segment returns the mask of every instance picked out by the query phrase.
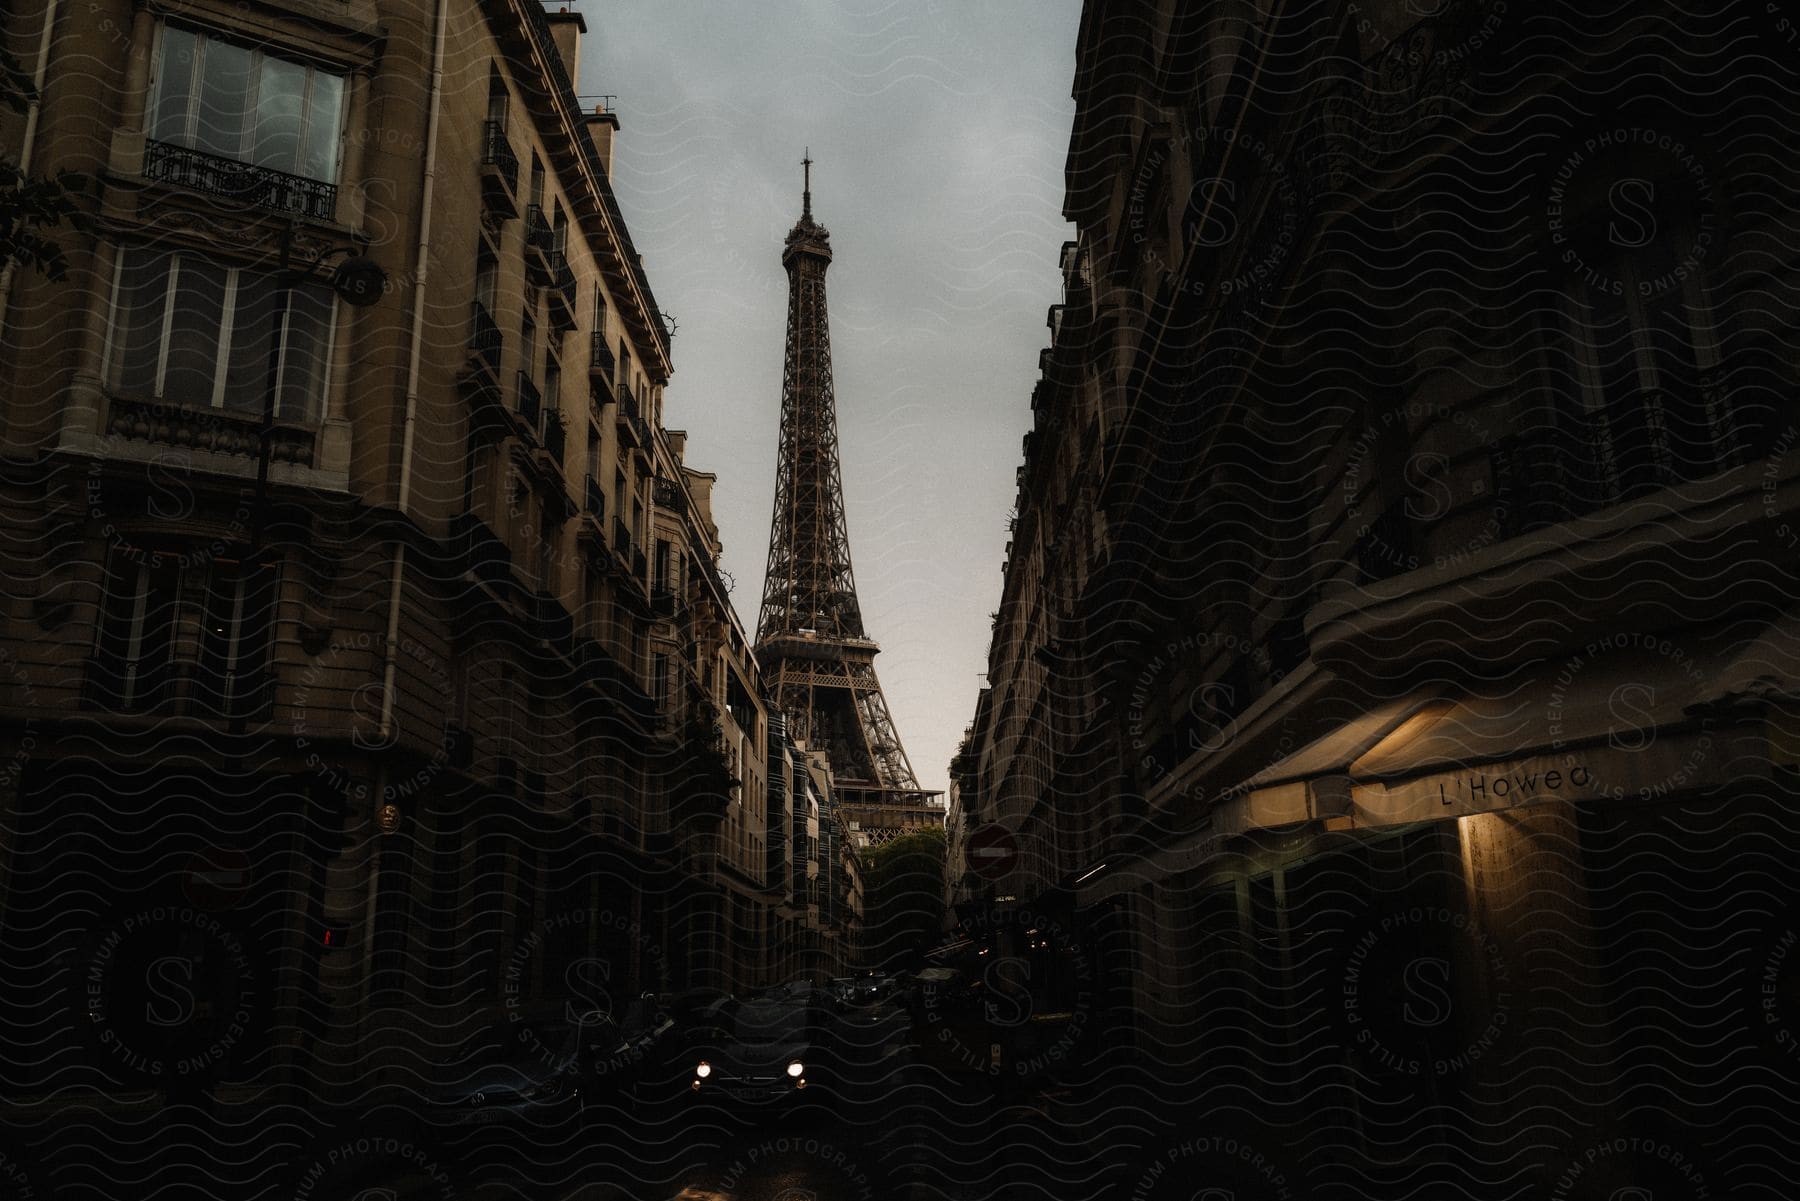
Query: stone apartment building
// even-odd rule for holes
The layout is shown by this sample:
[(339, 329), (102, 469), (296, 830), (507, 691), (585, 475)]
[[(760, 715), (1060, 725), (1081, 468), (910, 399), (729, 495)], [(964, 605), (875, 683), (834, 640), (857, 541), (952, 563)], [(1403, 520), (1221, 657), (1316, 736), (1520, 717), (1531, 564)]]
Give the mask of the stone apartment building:
[(1035, 392), (1000, 609), (959, 800), (970, 822), (1014, 830), (1022, 856), (1008, 879), (960, 883), (1037, 987), (1080, 973), (1064, 999), (1090, 1018), (1063, 1051), (1098, 1067), (1144, 1066), (1179, 1139), (1207, 1129), (1264, 1152), (1258, 1167), (1209, 1143), (1138, 1196), (1204, 1172), (1242, 1195), (1392, 1195), (1457, 1181), (1484, 1196), (1762, 1195), (1800, 1078), (1793, 1049), (1796, 626), (1795, 172), (1781, 145), (1797, 82), (1784, 20), (1765, 4), (1607, 6), (1150, 0), (1086, 5), (1078, 46), (1065, 213), (1076, 226)]
[(272, 1086), (343, 1101), (430, 1078), (444, 1050), (481, 1024), (621, 1003), (635, 992), (753, 979), (765, 948), (739, 943), (722, 959), (720, 935), (762, 850), (761, 813), (767, 719), (758, 672), (719, 572), (708, 475), (682, 463), (685, 436), (662, 425), (670, 336), (609, 185), (616, 117), (580, 107), (573, 91), (583, 18), (523, 0), (137, 4), (17, 6), (4, 22), (6, 46), (45, 86), (27, 114), (0, 113), (0, 142), (36, 175), (74, 169), (91, 177), (83, 226), (61, 231), (68, 280), (8, 270), (0, 353), (0, 496), (5, 528), (0, 700), (0, 934), (19, 973), (0, 1006), (6, 1096), (17, 1100), (79, 1088), (188, 1096)]
[(838, 804), (828, 754), (796, 744), (788, 732), (785, 719), (779, 717), (771, 730), (769, 792), (768, 879), (775, 901), (769, 945), (775, 949), (772, 980), (814, 980), (846, 974), (856, 963), (861, 910), (859, 870)]

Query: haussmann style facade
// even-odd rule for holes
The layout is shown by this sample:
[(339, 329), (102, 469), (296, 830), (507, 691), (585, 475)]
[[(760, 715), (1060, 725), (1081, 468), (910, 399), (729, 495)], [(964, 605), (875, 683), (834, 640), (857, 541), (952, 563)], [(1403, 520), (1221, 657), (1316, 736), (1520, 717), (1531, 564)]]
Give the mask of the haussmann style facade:
[(769, 983), (777, 965), (766, 807), (771, 718), (758, 669), (718, 568), (710, 476), (682, 462), (686, 436), (662, 423), (670, 337), (608, 182), (617, 119), (574, 100), (581, 17), (518, 1), (136, 5), (31, 5), (5, 19), (7, 47), (44, 88), (28, 113), (0, 115), (4, 144), (32, 174), (87, 173), (86, 222), (60, 231), (68, 279), (9, 267), (0, 290), (0, 477), (6, 597), (0, 634), (0, 932), (18, 974), (0, 1006), (6, 1102), (38, 1115), (98, 1094), (119, 1105), (280, 1096), (331, 1107), (425, 1087), (449, 1048), (481, 1025), (623, 1006), (636, 993)]
[(965, 929), (1030, 962), (1033, 991), (1090, 1019), (1065, 1050), (1100, 1088), (1123, 1065), (1150, 1072), (1169, 1153), (1119, 1185), (1159, 1197), (1208, 1181), (1241, 1196), (1773, 1197), (1800, 1075), (1796, 1044), (1796, 576), (1795, 172), (1783, 145), (1796, 63), (1769, 6), (1579, 5), (1219, 2), (1089, 3), (1082, 17), (1065, 211), (1076, 226), (1035, 392), (988, 681), (957, 773), (963, 823), (1010, 830), (1021, 858), (1003, 880), (966, 873), (953, 894)]

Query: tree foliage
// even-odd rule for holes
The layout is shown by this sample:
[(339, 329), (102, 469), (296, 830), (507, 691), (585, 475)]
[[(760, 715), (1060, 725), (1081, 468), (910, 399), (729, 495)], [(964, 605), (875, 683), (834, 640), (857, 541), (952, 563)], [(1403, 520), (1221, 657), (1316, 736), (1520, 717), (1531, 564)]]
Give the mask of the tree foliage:
[[(63, 249), (50, 234), (66, 222), (72, 227), (79, 227), (82, 218), (75, 198), (87, 188), (86, 177), (67, 171), (47, 179), (29, 178), (11, 157), (0, 155), (0, 265), (16, 263), (41, 272), (55, 282), (66, 278), (67, 264)], [(16, 113), (26, 113), (36, 96), (30, 76), (12, 54), (0, 49), (0, 100)]]
[(898, 964), (939, 941), (943, 923), (946, 840), (943, 828), (907, 834), (866, 852), (863, 860), (865, 949), (869, 962), (876, 964)]

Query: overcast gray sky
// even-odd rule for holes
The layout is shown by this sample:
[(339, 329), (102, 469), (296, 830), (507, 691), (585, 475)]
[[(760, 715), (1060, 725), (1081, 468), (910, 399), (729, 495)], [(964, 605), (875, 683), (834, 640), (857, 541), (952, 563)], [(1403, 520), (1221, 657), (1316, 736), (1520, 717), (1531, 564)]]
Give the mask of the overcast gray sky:
[(584, 7), (589, 26), (576, 88), (585, 96), (611, 92), (622, 124), (613, 184), (660, 306), (678, 321), (665, 422), (690, 432), (687, 463), (719, 474), (714, 505), (738, 614), (753, 635), (761, 591), (773, 494), (786, 301), (781, 241), (800, 213), (802, 150), (811, 147), (815, 217), (832, 232), (828, 292), (847, 517), (864, 620), (883, 648), (876, 665), (904, 745), (924, 787), (946, 788), (948, 763), (973, 712), (1001, 582), (1007, 522), (1048, 306), (1059, 298), (1058, 248), (1073, 232), (1060, 216), (1079, 0), (852, 0), (836, 3), (609, 0)]

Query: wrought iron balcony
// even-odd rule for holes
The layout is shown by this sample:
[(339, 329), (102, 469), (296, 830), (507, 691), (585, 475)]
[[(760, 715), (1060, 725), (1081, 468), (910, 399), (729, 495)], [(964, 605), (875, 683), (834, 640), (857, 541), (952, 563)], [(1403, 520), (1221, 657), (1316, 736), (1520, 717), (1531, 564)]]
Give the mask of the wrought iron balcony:
[(577, 287), (575, 275), (562, 250), (553, 248), (549, 254), (549, 284), (547, 292), (548, 310), (552, 326), (561, 333), (571, 331), (577, 327)]
[(491, 119), (483, 124), (482, 182), (484, 199), (491, 210), (509, 218), (518, 216), (517, 183), (519, 172), (519, 161), (502, 124)]
[(1373, 582), (1387, 579), (1418, 567), (1413, 538), (1412, 525), (1407, 515), (1405, 499), (1399, 499), (1392, 502), (1373, 519), (1359, 536), (1354, 549), (1362, 582)]
[(532, 283), (538, 286), (548, 286), (555, 283), (559, 267), (566, 265), (557, 241), (557, 231), (540, 205), (533, 204), (526, 207), (525, 260), (528, 275)]
[(597, 569), (604, 569), (609, 563), (606, 553), (606, 534), (604, 524), (604, 494), (597, 480), (590, 476), (585, 478), (582, 493), (582, 505), (576, 531), (578, 541), (598, 552), (593, 564)]
[(654, 498), (656, 507), (680, 515), (687, 514), (687, 498), (685, 493), (672, 479), (660, 478), (655, 481)]
[(649, 444), (648, 430), (638, 411), (636, 400), (628, 391), (621, 389), (617, 394), (618, 408), (618, 423), (621, 430), (628, 434), (632, 444), (640, 448), (647, 448)]
[(566, 430), (560, 410), (551, 410), (546, 417), (543, 434), (544, 448), (558, 465), (563, 464), (566, 444)]
[(472, 426), (492, 434), (503, 434), (511, 422), (502, 392), (500, 370), (502, 335), (485, 308), (477, 301), (473, 307), (468, 353), (459, 381), (470, 404)]
[(448, 555), (459, 571), (470, 573), (478, 578), (492, 580), (504, 579), (508, 572), (511, 560), (510, 552), (504, 542), (473, 512), (464, 512), (450, 521)]
[(518, 373), (516, 406), (517, 415), (529, 436), (535, 439), (538, 434), (542, 409), (542, 400), (540, 391), (527, 373), (522, 371)]
[(571, 659), (575, 657), (575, 625), (573, 617), (554, 594), (539, 591), (533, 598), (535, 611), (532, 615), (535, 621), (537, 635), (557, 653)]
[(471, 365), (481, 367), (491, 374), (498, 372), (503, 341), (500, 330), (491, 315), (479, 301), (472, 303), (471, 333), (468, 345)]
[(533, 203), (527, 206), (525, 244), (528, 249), (546, 253), (555, 248), (555, 231), (541, 205)]
[(577, 638), (575, 645), (575, 658), (582, 675), (629, 715), (645, 722), (654, 721), (656, 705), (630, 671), (592, 638)]
[(609, 395), (611, 390), (611, 383), (615, 368), (615, 357), (606, 337), (604, 329), (596, 328), (591, 335), (590, 378), (598, 384), (604, 384)]
[(153, 139), (146, 141), (143, 170), (144, 178), (202, 192), (244, 205), (303, 215), (313, 219), (330, 220), (335, 216), (337, 185)]

